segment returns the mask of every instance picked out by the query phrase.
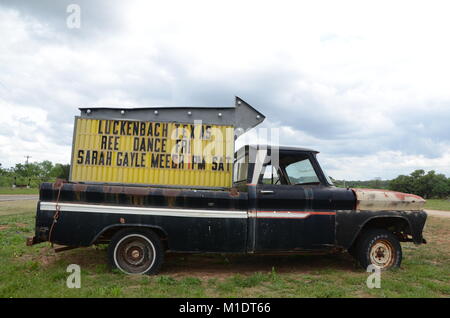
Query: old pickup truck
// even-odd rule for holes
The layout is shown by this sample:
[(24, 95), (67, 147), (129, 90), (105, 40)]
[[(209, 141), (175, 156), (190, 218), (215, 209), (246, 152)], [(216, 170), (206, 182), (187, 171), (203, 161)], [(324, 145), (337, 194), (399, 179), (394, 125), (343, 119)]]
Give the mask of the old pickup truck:
[(372, 263), (384, 270), (400, 266), (402, 259), (401, 242), (425, 243), (422, 232), (427, 216), (422, 209), (425, 201), (419, 196), (391, 191), (336, 187), (322, 170), (317, 159), (317, 151), (309, 149), (260, 145), (247, 145), (237, 151), (234, 157), (232, 186), (221, 189), (204, 189), (74, 182), (56, 183), (45, 183), (41, 184), (36, 216), (35, 236), (27, 240), (29, 245), (47, 241), (69, 247), (81, 247), (96, 244), (109, 244), (108, 255), (111, 266), (129, 274), (156, 274), (161, 267), (166, 252), (201, 253), (287, 253), (348, 251), (364, 269)]

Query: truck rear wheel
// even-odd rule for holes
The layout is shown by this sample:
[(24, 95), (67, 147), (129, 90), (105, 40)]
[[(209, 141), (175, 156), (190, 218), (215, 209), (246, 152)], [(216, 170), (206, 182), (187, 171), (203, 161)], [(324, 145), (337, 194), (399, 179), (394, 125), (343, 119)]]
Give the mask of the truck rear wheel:
[(112, 238), (108, 248), (108, 256), (109, 262), (112, 268), (117, 268), (127, 274), (156, 274), (159, 270), (163, 262), (164, 256), (164, 251), (160, 239), (153, 231), (146, 229), (124, 229), (117, 232)]
[(367, 268), (371, 264), (372, 264), (378, 267), (382, 270), (386, 270), (400, 266), (402, 259), (402, 251), (400, 243), (394, 234), (384, 229), (371, 229), (364, 232), (358, 240), (356, 244), (355, 257), (363, 268)]

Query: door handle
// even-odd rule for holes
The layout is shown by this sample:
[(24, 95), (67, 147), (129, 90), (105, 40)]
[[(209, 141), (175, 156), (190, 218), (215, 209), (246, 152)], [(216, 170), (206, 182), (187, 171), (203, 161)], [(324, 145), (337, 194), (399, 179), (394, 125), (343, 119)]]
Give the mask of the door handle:
[(275, 192), (272, 190), (260, 190), (259, 192), (262, 194), (272, 194)]

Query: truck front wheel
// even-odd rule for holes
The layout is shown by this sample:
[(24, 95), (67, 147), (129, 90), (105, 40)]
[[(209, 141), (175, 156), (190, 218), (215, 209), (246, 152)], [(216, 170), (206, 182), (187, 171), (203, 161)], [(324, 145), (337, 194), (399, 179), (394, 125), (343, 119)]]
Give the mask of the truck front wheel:
[(372, 264), (378, 267), (382, 270), (386, 270), (400, 266), (402, 259), (402, 251), (400, 243), (394, 234), (384, 229), (369, 229), (362, 234), (356, 243), (354, 254), (361, 266), (366, 269), (371, 264)]
[(129, 274), (156, 274), (159, 270), (163, 262), (164, 256), (164, 251), (160, 239), (153, 231), (145, 229), (137, 229), (131, 228), (118, 231), (112, 238), (108, 248), (108, 256), (109, 262), (112, 268), (118, 268), (123, 272)]

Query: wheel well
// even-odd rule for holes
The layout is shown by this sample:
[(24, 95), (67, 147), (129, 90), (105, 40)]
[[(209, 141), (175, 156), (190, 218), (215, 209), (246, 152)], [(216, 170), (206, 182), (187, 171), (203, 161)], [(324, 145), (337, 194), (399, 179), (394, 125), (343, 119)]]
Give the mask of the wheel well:
[(391, 232), (397, 237), (400, 242), (407, 242), (412, 241), (412, 234), (410, 225), (406, 219), (399, 217), (375, 217), (366, 222), (360, 230), (358, 234), (353, 241), (351, 246), (353, 247), (357, 241), (361, 234), (369, 229), (383, 229)]
[(113, 226), (106, 229), (98, 235), (93, 244), (102, 244), (109, 243), (112, 237), (120, 230), (133, 228), (138, 229), (147, 229), (151, 230), (159, 237), (164, 248), (166, 251), (168, 248), (168, 238), (167, 234), (161, 228), (149, 226), (124, 225), (116, 225), (118, 226)]

